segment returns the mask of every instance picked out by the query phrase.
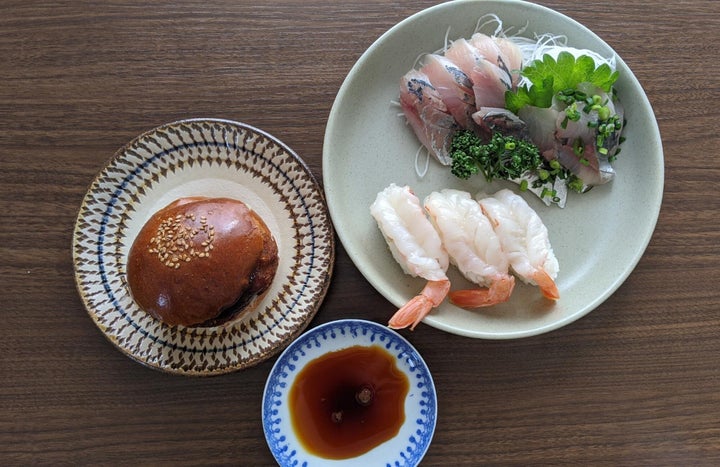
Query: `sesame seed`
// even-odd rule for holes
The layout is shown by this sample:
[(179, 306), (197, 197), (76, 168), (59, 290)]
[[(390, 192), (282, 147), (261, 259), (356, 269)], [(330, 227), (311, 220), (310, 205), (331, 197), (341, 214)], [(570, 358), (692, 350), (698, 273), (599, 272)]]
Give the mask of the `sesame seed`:
[[(179, 214), (165, 219), (159, 225), (155, 236), (150, 239), (148, 249), (149, 253), (156, 255), (165, 266), (176, 269), (180, 267), (181, 263), (188, 263), (194, 258), (206, 258), (210, 256), (210, 251), (214, 248), (213, 244), (215, 237), (214, 226), (209, 224), (205, 215), (199, 217), (199, 223), (194, 213), (188, 213), (184, 215)], [(204, 236), (196, 239), (198, 235)]]

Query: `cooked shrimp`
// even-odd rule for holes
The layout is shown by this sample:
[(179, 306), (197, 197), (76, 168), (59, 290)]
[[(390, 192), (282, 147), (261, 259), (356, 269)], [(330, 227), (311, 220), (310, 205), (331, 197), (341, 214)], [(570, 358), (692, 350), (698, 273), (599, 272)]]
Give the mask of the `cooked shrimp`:
[(428, 281), (422, 292), (398, 310), (390, 320), (389, 326), (398, 329), (410, 326), (412, 330), (434, 308), (440, 305), (449, 291), (450, 282), (446, 274), (449, 263), (449, 257), (436, 230), (426, 216), (418, 198), (407, 186), (403, 187), (392, 184), (378, 194), (370, 210), (394, 257), (405, 273), (415, 277), (420, 277)]
[(402, 329), (408, 327), (412, 330), (417, 326), (432, 309), (440, 305), (447, 295), (450, 288), (450, 284), (449, 280), (443, 280), (439, 281), (428, 281), (421, 293), (413, 298), (393, 315), (389, 321), (388, 326), (394, 329)]
[(559, 296), (559, 292), (554, 280), (558, 274), (559, 265), (551, 246), (547, 229), (538, 215), (520, 196), (507, 189), (503, 189), (491, 196), (478, 195), (478, 200), (483, 211), (491, 221), (509, 260), (512, 270), (525, 282), (539, 286), (542, 294), (548, 299), (557, 300)]
[(461, 307), (472, 308), (488, 306), (507, 301), (514, 287), (515, 279), (508, 273), (509, 261), (501, 246), (500, 241), (489, 220), (483, 213), (479, 204), (465, 191), (446, 189), (439, 192), (433, 192), (425, 199), (424, 206), (437, 230), (449, 255), (451, 261), (466, 278), (481, 287), (476, 289), (453, 291), (449, 294), (451, 302)]

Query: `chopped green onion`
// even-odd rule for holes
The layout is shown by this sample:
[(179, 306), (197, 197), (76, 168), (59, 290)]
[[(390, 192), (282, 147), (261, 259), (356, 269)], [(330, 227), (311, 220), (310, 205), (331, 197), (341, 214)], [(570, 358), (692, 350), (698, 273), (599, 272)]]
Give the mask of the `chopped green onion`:
[(603, 121), (607, 120), (610, 116), (610, 109), (606, 106), (602, 106), (598, 111), (598, 118)]
[(571, 105), (566, 109), (565, 110), (567, 118), (573, 121), (577, 121), (581, 119), (581, 114), (577, 109), (577, 107), (575, 103)]
[(573, 151), (575, 155), (580, 156), (584, 153), (584, 149), (583, 142), (581, 138), (577, 138), (573, 144)]
[(577, 192), (581, 192), (584, 186), (584, 182), (581, 179), (574, 176), (574, 178), (568, 182), (568, 188), (569, 188)]

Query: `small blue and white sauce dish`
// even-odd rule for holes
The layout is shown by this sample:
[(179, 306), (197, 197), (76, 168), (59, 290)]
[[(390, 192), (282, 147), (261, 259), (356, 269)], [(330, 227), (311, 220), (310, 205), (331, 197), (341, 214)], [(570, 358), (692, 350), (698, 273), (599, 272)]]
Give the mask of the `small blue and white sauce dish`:
[(265, 436), (272, 453), (280, 466), (332, 466), (343, 465), (416, 466), (427, 452), (435, 430), (437, 415), (437, 397), (431, 374), (421, 356), (405, 338), (386, 326), (366, 320), (346, 319), (323, 324), (306, 332), (289, 345), (278, 358), (267, 380), (262, 405), (262, 417)]

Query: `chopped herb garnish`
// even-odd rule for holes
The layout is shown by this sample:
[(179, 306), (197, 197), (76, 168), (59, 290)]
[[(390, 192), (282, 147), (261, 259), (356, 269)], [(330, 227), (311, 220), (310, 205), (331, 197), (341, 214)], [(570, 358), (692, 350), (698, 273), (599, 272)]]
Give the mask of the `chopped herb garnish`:
[(468, 130), (461, 130), (456, 133), (451, 144), (450, 155), (452, 159), (451, 168), (451, 173), (461, 179), (467, 179), (474, 174), (482, 173), (488, 182), (497, 179), (517, 179), (527, 172), (535, 172), (542, 164), (543, 160), (536, 146), (530, 142), (495, 132), (489, 143), (483, 143), (476, 134)]

